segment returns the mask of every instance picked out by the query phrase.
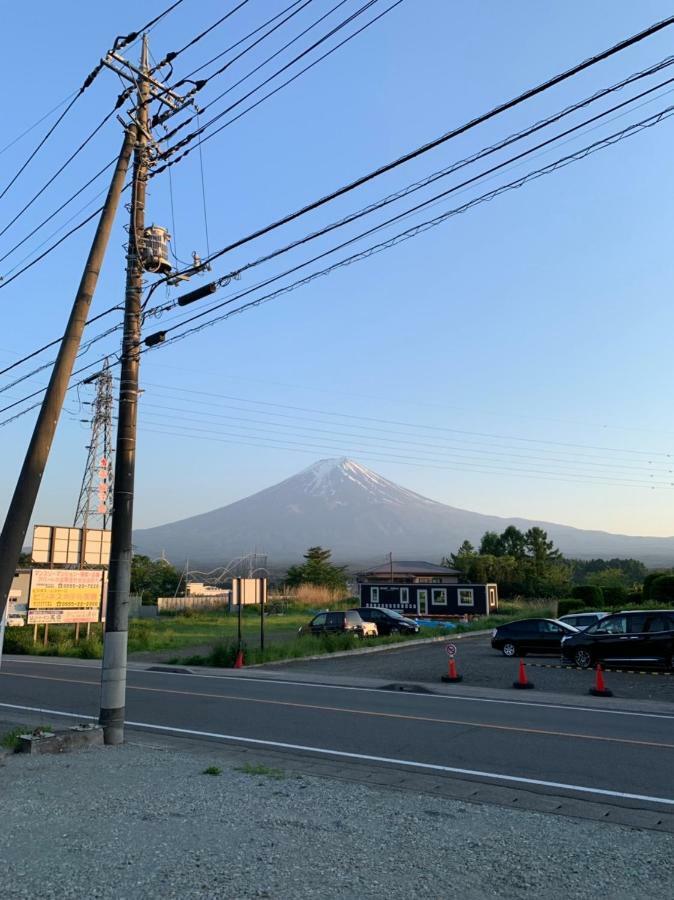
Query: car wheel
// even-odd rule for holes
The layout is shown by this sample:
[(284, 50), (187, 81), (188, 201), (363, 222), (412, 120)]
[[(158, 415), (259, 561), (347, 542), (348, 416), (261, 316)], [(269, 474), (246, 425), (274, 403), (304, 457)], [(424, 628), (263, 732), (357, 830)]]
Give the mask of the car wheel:
[(506, 642), (502, 647), (502, 652), (505, 657), (511, 658), (517, 655), (517, 649), (515, 644), (511, 642)]
[(575, 663), (579, 668), (584, 669), (590, 668), (592, 664), (592, 655), (586, 648), (580, 648), (574, 652), (574, 659)]

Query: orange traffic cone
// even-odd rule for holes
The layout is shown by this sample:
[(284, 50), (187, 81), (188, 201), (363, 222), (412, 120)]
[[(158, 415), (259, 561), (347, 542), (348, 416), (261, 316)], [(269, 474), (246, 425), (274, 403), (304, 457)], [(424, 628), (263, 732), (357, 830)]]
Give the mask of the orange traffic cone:
[(244, 667), (244, 656), (242, 650), (238, 650), (234, 664), (233, 668), (238, 669)]
[(462, 677), (457, 672), (455, 660), (452, 656), (449, 660), (448, 669), (448, 674), (441, 676), (441, 680), (446, 683), (456, 683), (462, 681)]
[(529, 689), (534, 688), (534, 684), (528, 680), (524, 661), (520, 659), (518, 677), (517, 681), (513, 682), (513, 687), (519, 689)]
[(598, 663), (596, 669), (595, 686), (589, 689), (589, 693), (594, 696), (599, 696), (608, 697), (613, 696), (613, 692), (605, 687), (602, 666)]

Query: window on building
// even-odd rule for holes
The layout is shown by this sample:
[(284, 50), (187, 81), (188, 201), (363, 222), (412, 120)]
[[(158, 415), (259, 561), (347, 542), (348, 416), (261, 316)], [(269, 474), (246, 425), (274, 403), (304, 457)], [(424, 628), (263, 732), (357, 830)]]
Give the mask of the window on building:
[(447, 592), (446, 588), (432, 588), (432, 605), (447, 605)]
[(464, 607), (473, 606), (474, 602), (473, 589), (458, 589), (458, 605)]
[(409, 602), (409, 590), (406, 586), (400, 589), (400, 605), (407, 605)]
[(370, 602), (373, 604), (379, 604), (379, 588), (372, 586), (370, 593)]
[(491, 608), (496, 607), (496, 589), (490, 586), (489, 591), (489, 604)]

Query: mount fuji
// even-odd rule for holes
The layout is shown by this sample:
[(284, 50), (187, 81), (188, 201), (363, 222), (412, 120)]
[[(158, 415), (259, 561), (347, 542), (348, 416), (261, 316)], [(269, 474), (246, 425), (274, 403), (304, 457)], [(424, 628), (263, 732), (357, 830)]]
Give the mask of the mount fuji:
[(299, 560), (309, 546), (321, 545), (332, 550), (334, 561), (350, 564), (379, 562), (390, 552), (400, 559), (420, 559), (437, 562), (454, 551), (465, 538), (477, 545), (485, 530), (501, 531), (510, 523), (523, 530), (539, 524), (566, 556), (580, 558), (634, 557), (654, 566), (674, 564), (674, 537), (640, 537), (585, 530), (541, 521), (497, 517), (464, 510), (431, 500), (392, 482), (348, 458), (321, 460), (286, 480), (227, 506), (165, 525), (136, 531), (133, 538), (136, 552), (156, 557), (163, 553), (176, 565), (188, 560), (198, 564), (220, 565), (254, 550), (267, 555), (269, 566), (279, 567)]

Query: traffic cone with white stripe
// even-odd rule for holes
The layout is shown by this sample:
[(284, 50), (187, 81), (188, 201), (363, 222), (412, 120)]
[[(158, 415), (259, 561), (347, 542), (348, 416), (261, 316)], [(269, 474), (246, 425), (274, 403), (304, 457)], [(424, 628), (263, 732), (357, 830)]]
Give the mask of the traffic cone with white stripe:
[(601, 664), (597, 663), (595, 681), (595, 685), (589, 689), (589, 693), (594, 696), (610, 697), (613, 696), (613, 692), (606, 688), (603, 675)]
[(517, 681), (513, 682), (513, 687), (517, 689), (530, 689), (534, 688), (534, 684), (528, 680), (525, 665), (521, 659), (519, 665), (518, 677)]
[(448, 674), (441, 677), (442, 682), (449, 683), (456, 683), (462, 681), (462, 676), (458, 674), (454, 657), (450, 657), (448, 665)]

